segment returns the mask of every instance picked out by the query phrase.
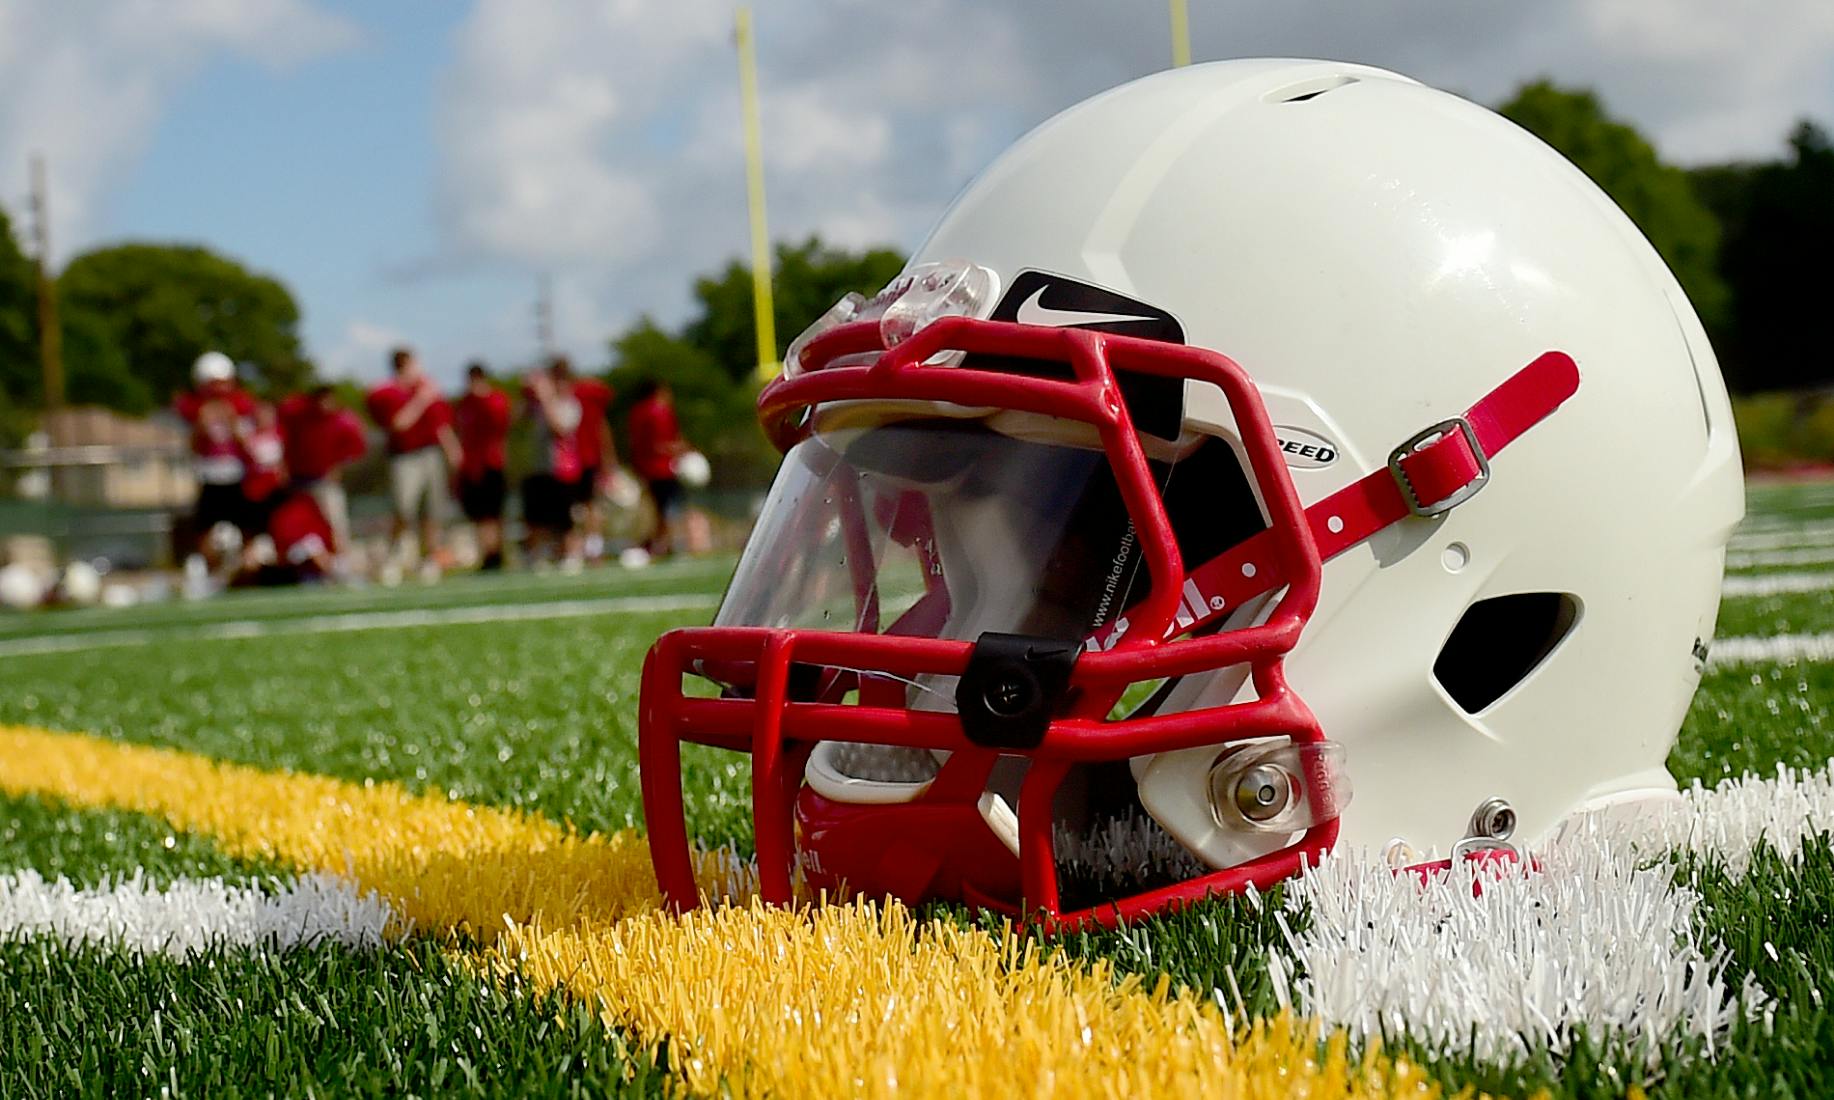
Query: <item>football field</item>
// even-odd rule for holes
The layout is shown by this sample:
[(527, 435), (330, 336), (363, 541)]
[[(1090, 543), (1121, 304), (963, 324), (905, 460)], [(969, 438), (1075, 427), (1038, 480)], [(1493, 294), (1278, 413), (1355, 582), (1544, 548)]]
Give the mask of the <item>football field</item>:
[(750, 775), (738, 756), (685, 749), (689, 825), (703, 845), (702, 880), (735, 904), (685, 919), (660, 913), (643, 837), (634, 737), (639, 663), (658, 632), (711, 618), (731, 560), (676, 561), (645, 571), (453, 579), (435, 586), (249, 593), (203, 602), (0, 617), (0, 1096), (128, 1095), (741, 1093), (783, 1095), (1528, 1095), (1820, 1095), (1834, 1045), (1834, 862), (1834, 718), (1834, 481), (1753, 486), (1706, 675), (1669, 764), (1689, 794), (1673, 816), (1646, 829), (1578, 837), (1546, 855), (1540, 873), (1490, 881), (1474, 896), (1468, 870), (1425, 887), (1353, 858), (1336, 859), (1272, 894), (1225, 899), (1117, 932), (1052, 937), (957, 911), (854, 902), (787, 914), (746, 903)]

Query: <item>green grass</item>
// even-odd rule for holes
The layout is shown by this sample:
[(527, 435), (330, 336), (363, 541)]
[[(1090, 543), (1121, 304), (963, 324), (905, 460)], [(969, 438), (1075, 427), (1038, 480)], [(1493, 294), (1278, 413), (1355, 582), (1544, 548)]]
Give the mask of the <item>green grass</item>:
[(1720, 637), (1763, 636), (1785, 633), (1816, 633), (1834, 630), (1834, 573), (1830, 573), (1830, 591), (1728, 599), (1722, 606), (1716, 632)]
[(265, 589), (231, 591), (203, 601), (171, 600), (128, 608), (63, 608), (24, 613), (0, 613), (0, 640), (130, 630), (181, 633), (184, 628), (233, 621), (277, 622), (314, 616), (383, 611), (404, 611), (620, 597), (695, 594), (717, 597), (734, 565), (728, 557), (668, 561), (641, 572), (604, 567), (578, 575), (545, 574), (457, 575), (434, 586), (411, 581), (397, 587)]
[(131, 812), (79, 809), (35, 795), (13, 796), (0, 793), (0, 873), (30, 868), (49, 878), (65, 877), (80, 887), (124, 879), (139, 870), (150, 883), (161, 886), (181, 877), (216, 877), (237, 883), (256, 882), (289, 870), (278, 865), (228, 857), (208, 839), (174, 830), (161, 820)]
[(350, 1095), (357, 1096), (583, 1096), (662, 1093), (666, 1078), (646, 1053), (630, 1049), (585, 1009), (558, 997), (533, 995), (518, 984), (481, 981), (426, 942), (366, 954), (322, 946), (281, 953), (222, 951), (180, 962), (158, 955), (140, 959), (93, 949), (67, 950), (43, 942), (0, 943), (0, 1096), (25, 1100), (38, 1097)]
[(1730, 952), (1729, 981), (1750, 973), (1777, 1000), (1773, 1019), (1748, 1022), (1736, 1030), (1716, 1059), (1695, 1059), (1678, 1068), (1668, 1085), (1675, 1096), (1826, 1097), (1830, 1057), (1834, 1052), (1834, 1017), (1824, 1005), (1834, 986), (1834, 852), (1825, 833), (1790, 861), (1769, 850), (1761, 850), (1744, 876), (1737, 880), (1712, 863), (1688, 863), (1677, 874), (1702, 893), (1707, 926)]
[(1708, 785), (1747, 772), (1771, 775), (1779, 764), (1818, 769), (1834, 757), (1834, 722), (1829, 715), (1834, 703), (1834, 664), (1803, 664), (1791, 667), (1750, 667), (1725, 669), (1705, 676), (1691, 707), (1686, 724), (1668, 762), (1670, 770), (1683, 784), (1697, 778)]
[[(396, 779), (415, 789), (533, 810), (598, 831), (632, 826), (641, 822), (634, 721), (641, 658), (656, 634), (683, 621), (681, 614), (650, 614), (224, 640), (170, 641), (157, 646), (9, 657), (0, 662), (0, 721), (90, 732), (266, 767), (310, 771), (354, 779)], [(684, 754), (691, 820), (700, 836), (749, 843), (748, 768), (737, 755), (691, 749)]]

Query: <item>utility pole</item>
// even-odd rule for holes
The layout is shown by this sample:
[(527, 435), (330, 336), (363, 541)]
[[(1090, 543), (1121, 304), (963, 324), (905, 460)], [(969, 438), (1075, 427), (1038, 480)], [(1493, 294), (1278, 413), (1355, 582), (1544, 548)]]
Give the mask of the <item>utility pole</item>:
[(30, 163), (31, 185), (31, 207), (33, 211), (37, 283), (37, 322), (45, 407), (48, 411), (60, 409), (65, 401), (64, 373), (61, 355), (61, 327), (59, 323), (55, 287), (51, 272), (50, 237), (45, 163), (42, 155), (33, 155)]
[(536, 332), (540, 356), (544, 362), (551, 360), (554, 354), (554, 324), (551, 274), (544, 272), (538, 276), (537, 297), (535, 308)]
[(754, 320), (757, 345), (757, 369), (760, 377), (767, 380), (778, 373), (772, 290), (771, 262), (766, 215), (754, 37), (750, 6), (741, 5), (735, 11), (735, 36), (738, 56), (745, 145), (747, 189), (752, 259)]
[(1169, 0), (1173, 67), (1187, 67), (1191, 62), (1187, 4), (1187, 0)]

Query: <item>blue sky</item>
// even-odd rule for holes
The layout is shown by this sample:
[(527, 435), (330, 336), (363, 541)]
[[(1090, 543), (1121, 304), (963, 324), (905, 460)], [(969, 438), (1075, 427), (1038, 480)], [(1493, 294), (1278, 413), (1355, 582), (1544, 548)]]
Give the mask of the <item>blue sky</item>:
[[(307, 349), (330, 375), (377, 376), (387, 346), (409, 340), (449, 380), (471, 356), (511, 365), (533, 354), (536, 275), (553, 275), (561, 345), (586, 362), (603, 362), (607, 338), (644, 312), (679, 321), (692, 277), (740, 255), (747, 245), (730, 3), (719, 0), (391, 0), (382, 4), (318, 0), (0, 0), (0, 205), (20, 212), (29, 152), (50, 155), (58, 256), (119, 239), (200, 241), (282, 278), (301, 300)], [(757, 9), (772, 235), (911, 246), (971, 174), (1028, 127), (1091, 93), (1165, 65), (1169, 53), (1165, 0), (764, 0)], [(1773, 153), (1794, 117), (1834, 118), (1834, 7), (1823, 0), (1774, 0), (1759, 13), (1715, 0), (1550, 0), (1531, 6), (1495, 0), (1190, 0), (1195, 57), (1322, 55), (1386, 66), (1491, 103), (1535, 75), (1598, 88), (1608, 105), (1684, 163)]]
[[(95, 227), (99, 238), (136, 237), (204, 242), (282, 277), (304, 304), (306, 342), (321, 356), (338, 347), (349, 319), (375, 316), (408, 339), (448, 329), (453, 315), (472, 316), (531, 298), (534, 280), (524, 272), (479, 264), (457, 265), (434, 278), (411, 276), (435, 258), (441, 246), (428, 201), (439, 164), (432, 124), (437, 84), (455, 27), (465, 15), (462, 6), (414, 0), (400, 3), (327, 5), (361, 27), (361, 39), (345, 51), (282, 72), (236, 57), (218, 57), (172, 98), (144, 157), (120, 182)], [(338, 363), (343, 370), (380, 370), (380, 354), (375, 364)]]

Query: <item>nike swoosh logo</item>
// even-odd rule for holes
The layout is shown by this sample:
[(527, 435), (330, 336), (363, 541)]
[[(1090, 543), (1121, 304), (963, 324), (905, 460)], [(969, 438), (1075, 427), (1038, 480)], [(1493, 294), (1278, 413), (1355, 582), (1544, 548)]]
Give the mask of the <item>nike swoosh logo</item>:
[(1152, 321), (1160, 321), (1159, 317), (1052, 309), (1042, 305), (1039, 301), (1049, 286), (1040, 288), (1019, 306), (1015, 317), (1016, 323), (1058, 327), (1113, 323)]

